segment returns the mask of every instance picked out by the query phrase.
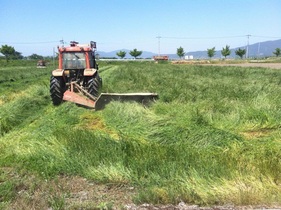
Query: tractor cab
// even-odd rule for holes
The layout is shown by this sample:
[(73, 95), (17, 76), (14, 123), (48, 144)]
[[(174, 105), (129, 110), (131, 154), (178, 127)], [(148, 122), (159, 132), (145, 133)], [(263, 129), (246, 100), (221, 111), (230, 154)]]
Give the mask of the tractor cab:
[(94, 42), (90, 42), (90, 44), (83, 45), (79, 45), (78, 42), (76, 42), (72, 41), (69, 47), (60, 47), (58, 48), (59, 52), (59, 69), (69, 69), (67, 70), (74, 69), (72, 70), (79, 69), (97, 69), (98, 67), (95, 58), (96, 43)]

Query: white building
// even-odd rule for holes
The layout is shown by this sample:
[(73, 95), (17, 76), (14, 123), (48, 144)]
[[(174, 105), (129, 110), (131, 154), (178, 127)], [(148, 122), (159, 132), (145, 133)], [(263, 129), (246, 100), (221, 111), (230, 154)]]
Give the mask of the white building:
[(193, 55), (186, 55), (185, 58), (185, 60), (193, 60)]

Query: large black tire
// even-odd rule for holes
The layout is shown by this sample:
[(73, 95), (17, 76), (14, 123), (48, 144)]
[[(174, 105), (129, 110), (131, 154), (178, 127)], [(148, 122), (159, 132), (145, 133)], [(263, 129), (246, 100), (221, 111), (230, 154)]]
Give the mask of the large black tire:
[(58, 105), (62, 103), (63, 99), (63, 92), (64, 94), (63, 87), (62, 78), (51, 76), (50, 83), (50, 94), (52, 101), (54, 105)]
[(88, 94), (89, 92), (92, 96), (97, 97), (99, 96), (99, 90), (100, 90), (102, 85), (102, 81), (98, 74), (97, 74), (92, 77), (91, 77), (87, 80), (87, 84)]

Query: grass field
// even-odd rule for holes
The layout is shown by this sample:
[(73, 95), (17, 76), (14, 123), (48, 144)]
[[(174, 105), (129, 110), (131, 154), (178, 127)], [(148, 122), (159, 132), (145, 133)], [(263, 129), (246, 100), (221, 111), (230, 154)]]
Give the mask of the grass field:
[(49, 97), (49, 79), (52, 68), (40, 69), (29, 65), (0, 67), (0, 208), (38, 209), (43, 208), (63, 209), (83, 207), (101, 209), (119, 205), (117, 201), (109, 198), (104, 201), (74, 201), (71, 189), (59, 184), (60, 177), (68, 177), (79, 180), (83, 178), (96, 184), (105, 185), (115, 189), (134, 189), (131, 194), (134, 203), (175, 204), (182, 202), (200, 205), (265, 205), (272, 206), (281, 205), (281, 111), (281, 71), (276, 69), (209, 66), (160, 64), (149, 62), (100, 62), (100, 73), (103, 78), (103, 92), (158, 92), (159, 100), (147, 107), (134, 103), (111, 102), (104, 110), (96, 112), (66, 102), (54, 108)]

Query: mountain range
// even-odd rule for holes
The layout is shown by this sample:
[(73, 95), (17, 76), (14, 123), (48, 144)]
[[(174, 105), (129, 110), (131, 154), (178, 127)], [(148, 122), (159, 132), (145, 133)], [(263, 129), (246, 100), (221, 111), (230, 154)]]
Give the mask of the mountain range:
[[(273, 56), (273, 52), (274, 52), (276, 48), (281, 48), (281, 39), (278, 40), (261, 42), (249, 45), (249, 57), (264, 57)], [(109, 52), (97, 51), (97, 54), (98, 52), (100, 58), (117, 58), (119, 57), (115, 54), (121, 50), (127, 52), (126, 53), (126, 57), (125, 58), (129, 59), (134, 58), (128, 53), (132, 50), (125, 49), (122, 49)], [(208, 58), (207, 51), (207, 50), (203, 51), (194, 51), (188, 52), (187, 51), (186, 56), (193, 56), (193, 59), (204, 59)], [(143, 51), (140, 57), (141, 58), (151, 58), (158, 54), (151, 52), (147, 51)], [(231, 54), (227, 57), (229, 58), (233, 58), (237, 57), (235, 54), (235, 52), (238, 48), (245, 49), (248, 47), (246, 46), (239, 46), (241, 47), (233, 48), (231, 50)], [(221, 50), (216, 50), (216, 55), (212, 58), (220, 58), (222, 57), (221, 52)], [(174, 54), (166, 54), (164, 55), (168, 55), (170, 59), (178, 59), (178, 57), (176, 53)]]

